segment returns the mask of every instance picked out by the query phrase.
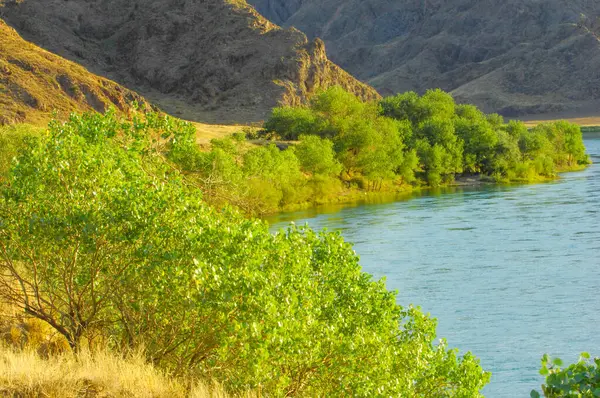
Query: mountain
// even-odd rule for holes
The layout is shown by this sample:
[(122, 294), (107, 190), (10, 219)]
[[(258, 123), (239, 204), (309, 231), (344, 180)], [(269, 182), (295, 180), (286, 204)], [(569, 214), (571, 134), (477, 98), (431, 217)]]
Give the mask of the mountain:
[(282, 29), (264, 18), (241, 0), (25, 0), (8, 2), (2, 11), (4, 19), (28, 40), (54, 53), (85, 66), (95, 73), (111, 79), (142, 94), (165, 111), (187, 119), (211, 122), (239, 122), (260, 121), (267, 117), (271, 108), (279, 104), (297, 104), (305, 101), (317, 90), (337, 84), (365, 99), (378, 98), (377, 91), (359, 81), (328, 60), (323, 42), (319, 39), (310, 41), (297, 29)]
[(121, 111), (126, 111), (134, 101), (145, 107), (149, 106), (143, 97), (109, 80), (95, 75), (78, 65), (46, 51), (22, 39), (14, 30), (0, 20), (0, 125), (21, 122), (37, 124), (47, 122), (52, 116), (52, 112), (56, 111), (64, 116), (73, 111), (97, 111), (102, 112), (112, 106)]
[(509, 116), (544, 113), (561, 114), (598, 113), (600, 101), (600, 46), (595, 35), (579, 23), (583, 13), (591, 25), (600, 14), (600, 2), (591, 0), (402, 0), (248, 0), (265, 17), (283, 26), (293, 26), (305, 32), (309, 38), (320, 37), (327, 43), (330, 58), (358, 78), (370, 84), (383, 94), (414, 90), (419, 92), (438, 87), (452, 92), (459, 101), (475, 103), (487, 111), (494, 111)]

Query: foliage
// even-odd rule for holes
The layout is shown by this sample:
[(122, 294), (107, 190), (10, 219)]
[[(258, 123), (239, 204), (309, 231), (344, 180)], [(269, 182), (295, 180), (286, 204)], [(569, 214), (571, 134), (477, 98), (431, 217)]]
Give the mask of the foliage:
[(582, 126), (581, 129), (582, 133), (596, 133), (600, 132), (600, 126)]
[(338, 199), (340, 192), (356, 186), (366, 191), (399, 190), (422, 185), (434, 186), (451, 183), (461, 174), (484, 174), (498, 181), (531, 181), (554, 178), (557, 172), (579, 168), (589, 162), (578, 126), (564, 122), (542, 125), (530, 131), (520, 122), (506, 122), (497, 114), (486, 115), (472, 105), (456, 105), (450, 95), (439, 90), (432, 90), (421, 96), (411, 92), (383, 99), (380, 103), (365, 103), (337, 86), (317, 94), (308, 106), (275, 108), (262, 133), (263, 138), (295, 140), (297, 144), (279, 143), (279, 151), (274, 147), (249, 149), (239, 137), (212, 141), (211, 149), (206, 153), (198, 148), (193, 130), (179, 129), (168, 143), (167, 156), (203, 190), (206, 200), (218, 206), (233, 204), (249, 214), (263, 214), (306, 203), (322, 203)]
[(195, 142), (195, 134), (193, 130), (182, 129), (174, 133), (168, 142), (167, 157), (185, 172), (189, 181), (194, 182), (203, 192), (206, 200), (215, 205), (222, 206), (232, 204), (242, 209), (248, 214), (259, 214), (273, 212), (289, 203), (301, 203), (309, 199), (309, 191), (306, 187), (307, 179), (302, 173), (300, 163), (293, 150), (280, 151), (274, 144), (264, 147), (254, 147), (243, 151), (240, 143), (230, 138), (211, 140), (211, 151), (202, 151)]
[(311, 109), (303, 108), (281, 107), (283, 108), (275, 108), (270, 118), (265, 124), (265, 129), (277, 133), (283, 139), (296, 139), (303, 134), (321, 132), (326, 130), (325, 122), (316, 115)]
[[(126, 281), (142, 271), (143, 263), (139, 262), (138, 244), (149, 227), (156, 225), (155, 208), (168, 198), (161, 196), (170, 192), (166, 189), (148, 190), (149, 179), (139, 160), (138, 136), (148, 126), (138, 119), (127, 125), (119, 123), (112, 113), (105, 117), (73, 116), (65, 126), (55, 122), (49, 126), (49, 136), (33, 143), (19, 156), (4, 191), (0, 217), (0, 248), (2, 252), (2, 293), (6, 299), (21, 306), (26, 313), (47, 322), (66, 338), (73, 349), (77, 349), (83, 337), (92, 339), (95, 332), (115, 323), (116, 295), (122, 293)], [(129, 147), (127, 151), (111, 143), (118, 135), (123, 145)]]
[[(561, 369), (563, 362), (558, 358), (550, 358), (547, 354), (543, 356), (540, 374), (546, 376), (545, 384), (542, 387), (543, 396), (548, 398), (573, 397), (591, 398), (600, 396), (600, 358), (591, 359), (589, 354), (584, 352), (577, 363), (569, 365), (567, 368)], [(542, 395), (534, 389), (530, 394), (532, 398), (538, 398)]]
[[(273, 110), (273, 116), (265, 125), (265, 129), (278, 134), (287, 139), (299, 139), (301, 135), (316, 135), (333, 142), (336, 160), (342, 164), (345, 176), (351, 179), (359, 175), (365, 178), (369, 189), (379, 189), (383, 180), (394, 179), (399, 176), (410, 182), (414, 181), (414, 173), (417, 167), (413, 151), (405, 151), (404, 141), (411, 133), (409, 127), (404, 123), (388, 118), (380, 116), (377, 104), (365, 103), (338, 87), (334, 87), (314, 97), (309, 108), (277, 108)], [(290, 126), (303, 125), (302, 129), (287, 128), (280, 122), (282, 113), (287, 116), (286, 123)], [(295, 117), (297, 122), (292, 121)]]
[(27, 142), (38, 137), (41, 133), (42, 129), (26, 124), (18, 124), (20, 125), (6, 126), (0, 126), (0, 182), (5, 179), (8, 173), (12, 159), (18, 155), (19, 151), (27, 145)]
[(365, 180), (367, 189), (380, 189), (383, 181), (391, 181), (397, 184), (426, 184), (432, 186), (449, 183), (462, 174), (483, 174), (500, 181), (529, 181), (556, 177), (556, 172), (576, 169), (588, 163), (580, 128), (565, 121), (541, 125), (529, 131), (522, 123), (513, 121), (505, 123), (502, 117), (496, 114), (487, 115), (471, 105), (456, 105), (452, 96), (440, 90), (430, 90), (421, 96), (411, 92), (385, 98), (378, 104), (362, 102), (354, 96), (338, 88), (331, 88), (314, 97), (309, 107), (297, 108), (276, 108), (271, 119), (265, 124), (266, 132), (290, 139), (298, 139), (300, 135), (315, 135), (333, 141), (337, 159), (343, 166), (342, 176), (352, 180)]
[(296, 148), (296, 154), (303, 170), (314, 175), (333, 176), (339, 175), (342, 170), (342, 167), (335, 157), (335, 153), (333, 149), (333, 143), (329, 140), (319, 138), (321, 137), (310, 135), (303, 135), (299, 137), (300, 143)]
[(232, 204), (250, 214), (262, 214), (276, 211), (285, 206), (326, 199), (340, 191), (341, 187), (336, 177), (341, 171), (341, 165), (335, 157), (332, 142), (315, 136), (305, 136), (298, 145), (282, 150), (273, 144), (262, 146), (244, 147), (243, 142), (230, 138), (212, 140), (210, 151), (202, 151), (196, 143), (194, 130), (184, 128), (175, 132), (168, 142), (166, 153), (168, 158), (186, 173), (188, 181), (192, 181), (203, 191), (205, 199), (214, 205), (221, 206)]
[(217, 142), (211, 155), (181, 151), (191, 130), (188, 124), (151, 113), (122, 121), (112, 114), (73, 116), (66, 124), (51, 123), (49, 133), (20, 154), (0, 195), (0, 294), (32, 316), (47, 322), (78, 352), (83, 344), (109, 344), (130, 349), (145, 347), (149, 361), (176, 374), (187, 374), (220, 381), (231, 391), (259, 390), (270, 396), (416, 396), (476, 397), (489, 378), (472, 354), (459, 355), (434, 339), (436, 322), (416, 308), (403, 308), (396, 303), (396, 294), (385, 289), (385, 284), (362, 272), (356, 253), (338, 234), (292, 227), (273, 236), (264, 222), (247, 219), (227, 207), (217, 210), (206, 205), (193, 179), (178, 172), (205, 167), (207, 156), (224, 156), (223, 168), (211, 157), (214, 171), (238, 166), (242, 173), (270, 178), (283, 172), (287, 180), (299, 179), (296, 153), (265, 146), (239, 155), (229, 141)]

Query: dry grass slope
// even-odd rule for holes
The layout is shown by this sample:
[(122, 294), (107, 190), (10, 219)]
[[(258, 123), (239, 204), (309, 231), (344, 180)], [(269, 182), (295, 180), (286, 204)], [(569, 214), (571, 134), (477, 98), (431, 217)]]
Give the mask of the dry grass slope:
[[(18, 351), (5, 347), (0, 347), (0, 397), (15, 397), (26, 398), (41, 397), (54, 398), (107, 397), (116, 398), (124, 397), (131, 398), (225, 398), (230, 397), (217, 385), (197, 383), (189, 392), (180, 381), (170, 379), (158, 370), (145, 362), (142, 355), (132, 355), (126, 358), (121, 358), (106, 352), (100, 352), (93, 354), (86, 352), (76, 355), (65, 354), (43, 359), (32, 351)], [(242, 396), (249, 398), (254, 395), (247, 394)]]
[(25, 122), (33, 124), (44, 124), (51, 118), (54, 111), (62, 118), (71, 112), (95, 111), (103, 112), (112, 106), (121, 111), (125, 111), (134, 100), (144, 107), (149, 107), (143, 97), (107, 79), (95, 75), (78, 65), (42, 49), (24, 40), (13, 29), (0, 19), (0, 125)]
[(193, 124), (196, 128), (197, 134), (197, 142), (202, 145), (209, 144), (212, 139), (221, 139), (231, 135), (238, 132), (242, 132), (246, 129), (256, 129), (251, 127), (240, 125), (218, 125), (198, 123), (194, 122)]

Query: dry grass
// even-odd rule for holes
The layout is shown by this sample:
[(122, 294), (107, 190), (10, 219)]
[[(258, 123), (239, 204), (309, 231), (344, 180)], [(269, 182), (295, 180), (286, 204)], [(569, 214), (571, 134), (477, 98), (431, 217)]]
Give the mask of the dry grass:
[(49, 52), (21, 38), (17, 32), (0, 19), (0, 125), (24, 122), (38, 125), (45, 124), (55, 111), (62, 118), (72, 112), (95, 111), (101, 112), (113, 106), (122, 111), (126, 111), (132, 101), (137, 101), (141, 104), (147, 106), (147, 102), (139, 95), (109, 80), (93, 74), (81, 66)]
[[(189, 393), (180, 381), (170, 379), (158, 370), (145, 362), (142, 355), (132, 355), (124, 359), (105, 352), (99, 352), (92, 354), (85, 352), (77, 355), (65, 354), (43, 359), (32, 351), (18, 351), (0, 346), (0, 396), (29, 398), (34, 397), (63, 398), (95, 397), (162, 398), (227, 398), (228, 396), (219, 385), (196, 384)], [(243, 396), (249, 398), (256, 395), (247, 394)]]
[(583, 127), (600, 126), (600, 116), (591, 116), (589, 117), (581, 117), (563, 118), (559, 118), (553, 119), (553, 118), (537, 120), (528, 120), (524, 121), (525, 125), (529, 127), (533, 127), (539, 124), (551, 122), (559, 120), (565, 120), (571, 123), (573, 123)]
[(219, 139), (224, 138), (234, 133), (239, 132), (243, 132), (244, 129), (251, 128), (246, 126), (240, 125), (219, 125), (207, 124), (192, 122), (192, 124), (196, 127), (197, 133), (197, 142), (202, 145), (210, 143), (210, 140), (215, 139)]
[(4, 348), (0, 352), (0, 384), (5, 393), (18, 394), (22, 396), (77, 397), (92, 393), (104, 396), (167, 397), (181, 397), (185, 396), (184, 390), (177, 384), (169, 380), (143, 361), (138, 355), (125, 360), (103, 353), (92, 355), (88, 353), (75, 356), (66, 354), (54, 357), (50, 360), (41, 359), (37, 354), (31, 351), (16, 352)]
[[(147, 362), (142, 352), (132, 353), (128, 355), (118, 355), (100, 347), (93, 350), (84, 347), (80, 353), (73, 354), (65, 339), (44, 322), (23, 315), (16, 307), (0, 301), (0, 397), (39, 398), (80, 398), (84, 397), (105, 398), (231, 398), (218, 383), (203, 383), (171, 378)], [(249, 393), (236, 396), (240, 398), (257, 398), (258, 394)]]

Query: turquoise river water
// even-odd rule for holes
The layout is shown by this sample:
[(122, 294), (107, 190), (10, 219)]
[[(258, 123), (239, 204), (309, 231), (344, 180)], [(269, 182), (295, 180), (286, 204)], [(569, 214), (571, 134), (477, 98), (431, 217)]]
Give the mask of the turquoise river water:
[(428, 192), (416, 194), (406, 200), (385, 203), (321, 208), (277, 215), (268, 219), (274, 232), (292, 221), (318, 229), (339, 230), (347, 240), (354, 243), (365, 272), (387, 278), (387, 288), (399, 290), (398, 302), (403, 305), (414, 303), (438, 319), (438, 335), (447, 338), (449, 345), (463, 351), (471, 351), (481, 359), (483, 367), (493, 373), (490, 384), (482, 391), (488, 398), (528, 397), (531, 389), (540, 387), (544, 377), (539, 375), (540, 359), (545, 352), (560, 357), (567, 362), (575, 361), (583, 350), (600, 357), (600, 134), (585, 136), (586, 147), (595, 164), (584, 171), (564, 174), (560, 180), (550, 183), (514, 186), (493, 186), (447, 189), (442, 192)]

